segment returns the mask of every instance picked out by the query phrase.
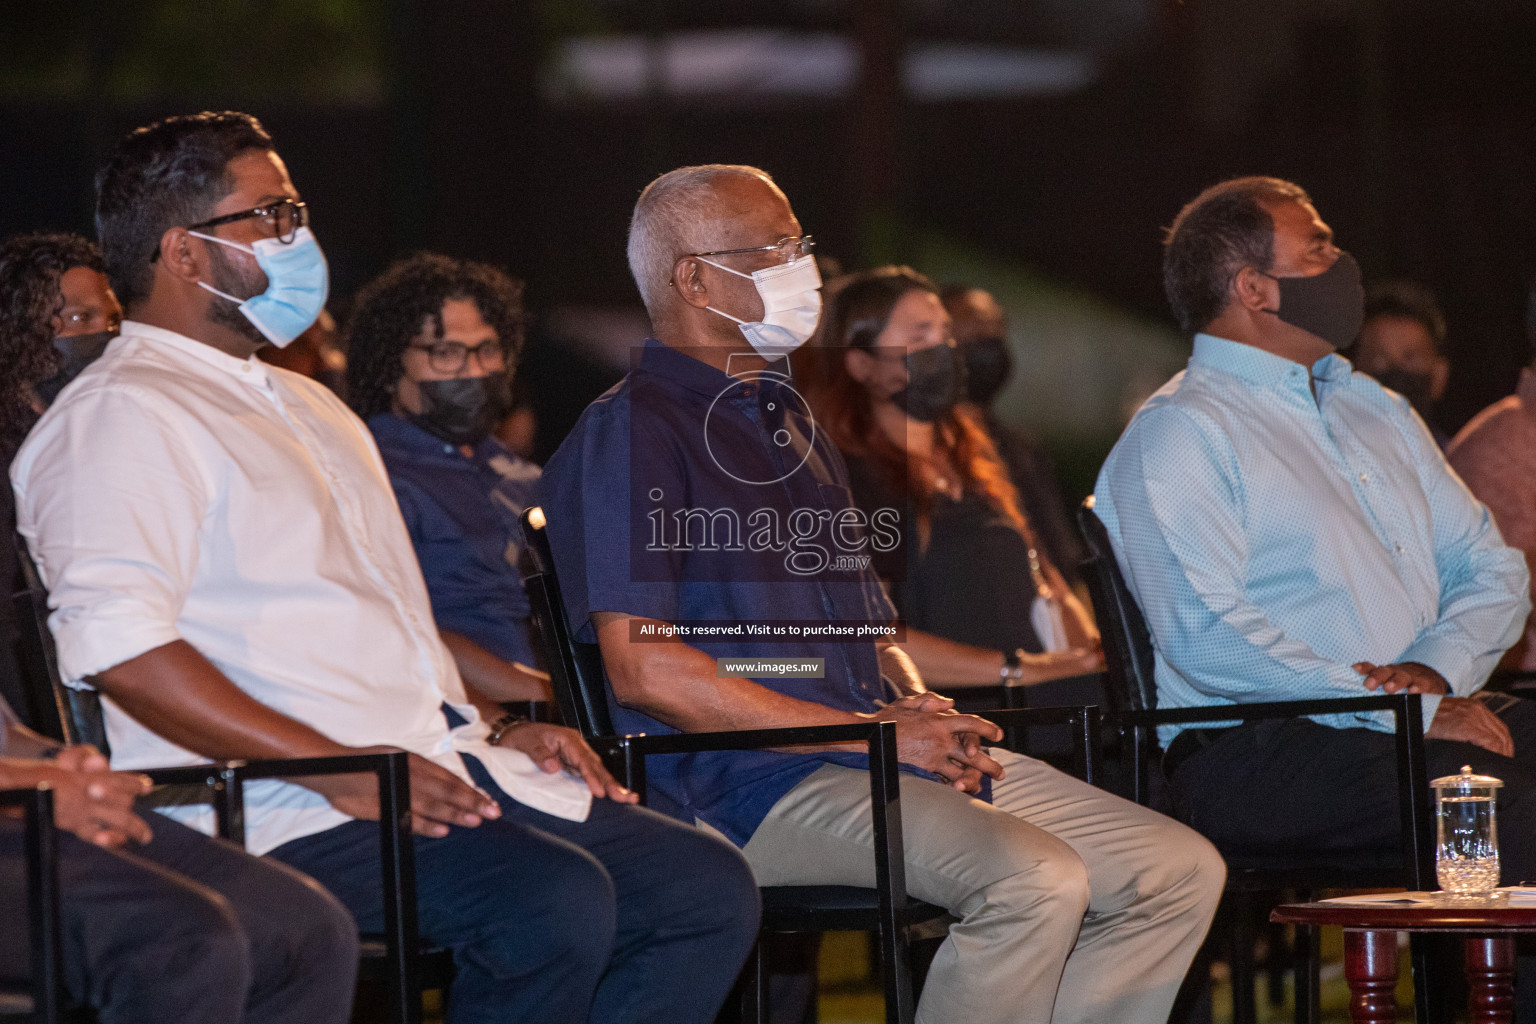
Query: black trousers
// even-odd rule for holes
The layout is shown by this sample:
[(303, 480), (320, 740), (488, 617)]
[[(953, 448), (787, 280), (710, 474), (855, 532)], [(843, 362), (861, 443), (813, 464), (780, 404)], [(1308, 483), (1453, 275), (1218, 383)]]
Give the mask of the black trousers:
[[(474, 828), (453, 827), (445, 838), (416, 837), (417, 902), (423, 936), (452, 949), (457, 970), (448, 1002), (447, 1024), (709, 1024), (715, 1017), (757, 936), (760, 898), (749, 868), (735, 846), (643, 808), (597, 799), (585, 821), (574, 822), (546, 814), (507, 797), (474, 757), (463, 758), (477, 784), (499, 801), (504, 815)], [(355, 821), (284, 844), (270, 855), (315, 876), (342, 900), (366, 932), (383, 924), (376, 823)]]
[[(1210, 745), (1190, 755), (1174, 772), (1170, 789), (1176, 816), (1211, 840), (1226, 855), (1290, 849), (1354, 858), (1362, 854), (1396, 859), (1401, 849), (1394, 735), (1363, 729), (1335, 729), (1302, 718), (1248, 723), (1218, 734)], [(1536, 702), (1512, 699), (1500, 715), (1511, 731), (1516, 755), (1507, 758), (1466, 742), (1425, 740), (1426, 759), (1430, 778), (1457, 773), (1464, 764), (1505, 781), (1496, 802), (1503, 885), (1536, 880)]]
[[(349, 1018), (357, 966), (357, 931), (348, 911), (313, 881), (284, 865), (250, 856), (231, 845), (190, 830), (159, 814), (141, 811), (155, 833), (148, 845), (101, 850), (66, 833), (59, 835), (65, 975), (70, 997), (96, 1009), (102, 1024), (142, 1024), (153, 1021), (200, 1024), (342, 1024)], [(29, 960), (20, 821), (0, 820), (0, 971), (11, 975)]]

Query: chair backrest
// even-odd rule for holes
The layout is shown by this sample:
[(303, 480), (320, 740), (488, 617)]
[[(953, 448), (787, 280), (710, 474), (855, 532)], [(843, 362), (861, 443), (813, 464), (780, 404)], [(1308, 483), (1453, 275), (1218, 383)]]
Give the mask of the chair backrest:
[(532, 621), (544, 647), (553, 689), (566, 724), (577, 729), (586, 737), (613, 735), (615, 730), (608, 701), (600, 651), (596, 644), (579, 641), (570, 628), (555, 569), (542, 508), (534, 505), (523, 512), (521, 520), (529, 557), (525, 566), (524, 583), (530, 599)]
[(90, 743), (110, 756), (99, 696), (94, 690), (79, 690), (64, 686), (58, 670), (56, 647), (48, 625), (48, 595), (23, 538), (13, 533), (19, 567), (19, 578), (12, 599), (18, 635), (18, 650), (26, 708), (17, 710), (26, 717), (26, 724), (43, 735), (64, 743)]
[(1094, 498), (1090, 494), (1078, 509), (1078, 524), (1086, 545), (1087, 555), (1081, 565), (1101, 632), (1109, 685), (1106, 690), (1114, 712), (1151, 710), (1156, 707), (1155, 660), (1152, 640), (1141, 611), (1120, 570), (1105, 526), (1094, 511)]

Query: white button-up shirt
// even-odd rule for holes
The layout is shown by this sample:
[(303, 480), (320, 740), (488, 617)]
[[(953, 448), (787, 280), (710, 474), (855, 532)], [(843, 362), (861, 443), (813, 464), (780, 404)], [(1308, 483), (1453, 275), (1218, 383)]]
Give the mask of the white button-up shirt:
[[(89, 677), (175, 640), (186, 640), (251, 697), (345, 745), (389, 744), (429, 758), (468, 780), (459, 752), (478, 757), (504, 792), (522, 803), (571, 820), (584, 820), (592, 799), (584, 784), (566, 775), (543, 773), (524, 753), (487, 746), (488, 729), (468, 702), (456, 669), (437, 632), (422, 575), (377, 451), (366, 427), (330, 392), (311, 380), (252, 359), (240, 360), (178, 333), (127, 320), (118, 339), (62, 393), (31, 434), (11, 467), (20, 525), (48, 589), (61, 675), (71, 686), (86, 686)], [(275, 780), (248, 787), (248, 845), (257, 854), (350, 820), (312, 790)], [(113, 766), (126, 769), (206, 761), (149, 731), (103, 697)], [(212, 815), (205, 807), (172, 808), (175, 817), (206, 827)], [(441, 708), (446, 702), (469, 723), (451, 730)]]

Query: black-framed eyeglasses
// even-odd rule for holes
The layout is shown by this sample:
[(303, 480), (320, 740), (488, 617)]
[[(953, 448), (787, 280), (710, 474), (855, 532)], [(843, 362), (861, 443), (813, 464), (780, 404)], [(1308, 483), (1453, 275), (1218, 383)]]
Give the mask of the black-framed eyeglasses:
[(307, 226), (309, 222), (309, 211), (306, 203), (286, 198), (246, 210), (216, 217), (188, 226), (188, 230), (209, 228), (246, 219), (261, 218), (277, 239), (284, 244), (292, 244), (298, 228)]
[(456, 374), (462, 372), (467, 365), (470, 354), (474, 354), (481, 369), (491, 373), (501, 372), (506, 366), (506, 355), (499, 341), (487, 341), (473, 347), (467, 346), (462, 343), (445, 341), (427, 345), (409, 345), (410, 348), (425, 351), (428, 356), (428, 363), (435, 372), (446, 374)]
[(686, 255), (698, 257), (714, 256), (758, 252), (774, 252), (777, 263), (792, 263), (801, 258), (812, 255), (815, 245), (813, 235), (786, 236), (771, 245), (691, 253)]
[[(283, 244), (290, 244), (295, 240), (297, 229), (309, 225), (309, 212), (306, 202), (286, 198), (242, 211), (216, 217), (186, 226), (186, 230), (200, 230), (248, 219), (261, 218), (274, 237)], [(151, 262), (158, 260), (159, 250), (158, 245), (150, 257)]]

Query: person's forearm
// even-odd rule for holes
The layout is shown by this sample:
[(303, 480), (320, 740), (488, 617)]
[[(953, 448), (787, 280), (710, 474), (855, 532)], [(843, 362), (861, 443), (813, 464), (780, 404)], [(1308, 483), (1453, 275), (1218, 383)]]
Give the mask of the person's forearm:
[(1067, 642), (1071, 647), (1082, 648), (1097, 648), (1101, 643), (1101, 637), (1092, 615), (1077, 593), (1056, 574), (1059, 584)]
[(18, 723), (13, 722), (8, 726), (4, 745), (5, 757), (17, 759), (33, 759), (53, 756), (63, 745), (54, 740), (39, 734)]
[(598, 613), (598, 636), (605, 665), (619, 703), (686, 732), (696, 732), (853, 723), (861, 720), (857, 715), (786, 696), (745, 678), (716, 678), (717, 660), (681, 641), (631, 642), (628, 617)]
[(902, 647), (892, 643), (880, 643), (878, 656), (882, 678), (888, 680), (897, 689), (895, 694), (883, 694), (881, 699), (926, 693), (928, 689), (919, 671), (910, 655)]
[(39, 770), (43, 763), (29, 758), (11, 756), (8, 752), (7, 756), (0, 756), (0, 789), (24, 789), (36, 787), (43, 780), (46, 774)]
[(496, 701), (547, 701), (551, 699), (550, 686), (548, 675), (515, 662), (504, 660), (462, 635), (444, 630), (439, 633), (451, 654), (466, 686)]
[(960, 643), (909, 627), (901, 647), (911, 659), (923, 680), (935, 687), (968, 687), (1001, 685), (1004, 660), (1002, 652)]
[(176, 640), (107, 670), (90, 681), (139, 723), (172, 743), (213, 759), (253, 759), (329, 756), (348, 752), (351, 748), (330, 739), (309, 726), (277, 712), (248, 696), (187, 642)]

